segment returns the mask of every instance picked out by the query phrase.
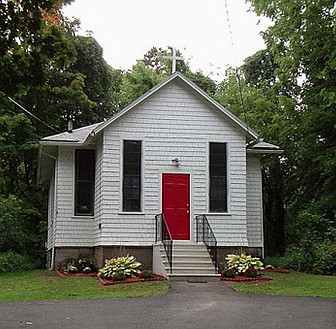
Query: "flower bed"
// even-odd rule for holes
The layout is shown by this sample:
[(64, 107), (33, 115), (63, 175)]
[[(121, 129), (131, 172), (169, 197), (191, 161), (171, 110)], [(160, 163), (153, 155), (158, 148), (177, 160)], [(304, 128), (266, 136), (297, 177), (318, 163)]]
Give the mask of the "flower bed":
[(97, 277), (98, 272), (84, 273), (65, 273), (63, 269), (60, 269), (56, 270), (57, 275), (61, 277), (67, 277), (78, 276), (82, 276)]
[(266, 268), (262, 271), (264, 272), (277, 273), (289, 274), (290, 272), (290, 270), (275, 268), (271, 269), (273, 268)]
[(98, 280), (104, 285), (113, 285), (118, 284), (133, 283), (137, 282), (154, 281), (163, 281), (167, 279), (163, 276), (155, 274), (153, 278), (149, 278), (133, 277), (127, 278), (123, 280), (116, 281), (108, 279), (105, 279), (101, 277), (98, 277)]

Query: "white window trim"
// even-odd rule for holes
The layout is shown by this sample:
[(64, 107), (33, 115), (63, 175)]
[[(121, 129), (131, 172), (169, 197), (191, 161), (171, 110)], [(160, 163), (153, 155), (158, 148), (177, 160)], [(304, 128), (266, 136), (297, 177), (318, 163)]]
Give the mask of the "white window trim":
[[(231, 178), (231, 168), (230, 161), (231, 145), (229, 141), (227, 140), (209, 140), (207, 141), (206, 150), (206, 179), (207, 183), (206, 200), (207, 205), (206, 207), (207, 211), (207, 215), (216, 216), (230, 216), (231, 214), (231, 186), (230, 182)], [(210, 143), (225, 143), (226, 145), (226, 149), (227, 183), (227, 211), (225, 212), (211, 212), (210, 209), (210, 168), (209, 164), (210, 158)]]
[[(140, 215), (144, 214), (145, 196), (144, 190), (145, 180), (145, 135), (141, 134), (121, 134), (119, 139), (120, 149), (119, 165), (120, 171), (119, 182), (119, 196), (120, 194), (119, 203), (119, 215)], [(140, 201), (140, 211), (133, 212), (127, 211), (123, 211), (123, 168), (124, 140), (141, 141), (141, 175), (140, 180), (141, 178)]]

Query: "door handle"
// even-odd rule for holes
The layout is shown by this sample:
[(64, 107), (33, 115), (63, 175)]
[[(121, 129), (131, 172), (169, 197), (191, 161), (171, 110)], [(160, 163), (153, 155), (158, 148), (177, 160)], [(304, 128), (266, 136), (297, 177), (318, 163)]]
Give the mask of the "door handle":
[(187, 211), (188, 215), (190, 212), (188, 209)]

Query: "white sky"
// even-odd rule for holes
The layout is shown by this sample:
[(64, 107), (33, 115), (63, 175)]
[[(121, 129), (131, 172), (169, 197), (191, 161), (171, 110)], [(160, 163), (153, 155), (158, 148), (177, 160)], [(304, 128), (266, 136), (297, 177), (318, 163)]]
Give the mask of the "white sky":
[(228, 9), (232, 32), (234, 48), (232, 47), (225, 4), (225, 0), (94, 0), (76, 0), (70, 5), (65, 7), (64, 12), (66, 16), (70, 18), (74, 16), (81, 20), (82, 34), (89, 29), (104, 50), (104, 57), (108, 64), (114, 68), (128, 70), (153, 46), (165, 48), (168, 46), (172, 46), (181, 51), (184, 58), (188, 60), (192, 71), (200, 70), (214, 79), (221, 79), (225, 70), (228, 66), (236, 66), (241, 65), (244, 59), (265, 47), (259, 32), (266, 29), (269, 23), (264, 17), (258, 25), (259, 18), (253, 13), (249, 12), (244, 0), (227, 0)]

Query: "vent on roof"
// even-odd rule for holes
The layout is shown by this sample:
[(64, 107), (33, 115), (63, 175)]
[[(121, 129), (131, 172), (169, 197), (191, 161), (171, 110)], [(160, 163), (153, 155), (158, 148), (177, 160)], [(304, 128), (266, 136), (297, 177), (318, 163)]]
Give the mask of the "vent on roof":
[(73, 121), (70, 117), (68, 120), (68, 127), (67, 131), (70, 133), (74, 132), (73, 131)]

